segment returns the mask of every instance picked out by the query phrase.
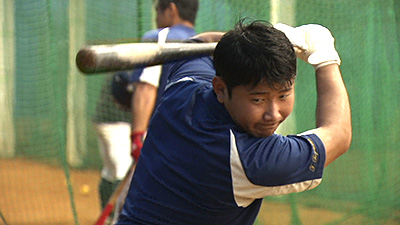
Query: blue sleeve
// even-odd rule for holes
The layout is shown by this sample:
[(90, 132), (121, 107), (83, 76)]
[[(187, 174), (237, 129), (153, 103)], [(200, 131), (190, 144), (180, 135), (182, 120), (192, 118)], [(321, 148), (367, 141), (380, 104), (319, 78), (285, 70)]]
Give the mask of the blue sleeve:
[(137, 67), (139, 68), (135, 68), (129, 76), (128, 79), (129, 83), (139, 82), (140, 78), (141, 75), (143, 70), (146, 67)]
[(239, 153), (246, 175), (251, 182), (257, 185), (270, 186), (277, 186), (301, 182), (307, 180), (311, 180), (321, 178), (323, 173), (325, 160), (325, 149), (323, 143), (315, 134), (308, 135), (296, 136), (294, 135), (286, 137), (278, 135), (273, 135), (266, 138), (256, 138), (244, 135), (243, 138), (237, 139), (238, 149)]
[(154, 29), (149, 31), (147, 31), (143, 36), (142, 35), (141, 42), (157, 42), (158, 40), (158, 34), (161, 29)]
[[(143, 43), (153, 42), (157, 42), (158, 40), (158, 31), (159, 33), (160, 29), (154, 29), (149, 31), (148, 31), (142, 36), (141, 41)], [(134, 68), (132, 68), (133, 70), (129, 76), (128, 78), (128, 82), (131, 83), (138, 82), (143, 70), (146, 66), (147, 65), (142, 65), (144, 66), (138, 66)]]

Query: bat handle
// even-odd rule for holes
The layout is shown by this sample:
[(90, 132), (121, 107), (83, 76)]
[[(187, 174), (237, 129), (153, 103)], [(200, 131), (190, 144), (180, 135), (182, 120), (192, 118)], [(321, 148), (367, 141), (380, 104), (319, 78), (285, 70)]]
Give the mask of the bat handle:
[(107, 218), (108, 218), (112, 211), (114, 207), (114, 205), (112, 204), (107, 204), (103, 211), (102, 215), (99, 218), (95, 224), (96, 225), (104, 225)]

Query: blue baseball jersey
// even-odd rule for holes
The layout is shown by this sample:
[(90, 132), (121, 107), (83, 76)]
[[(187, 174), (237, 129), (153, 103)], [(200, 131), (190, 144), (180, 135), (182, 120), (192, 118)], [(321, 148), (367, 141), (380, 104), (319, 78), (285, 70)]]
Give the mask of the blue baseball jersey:
[[(168, 33), (166, 37), (166, 42), (177, 42), (185, 40), (197, 34), (194, 29), (181, 24), (177, 24), (168, 28)], [(152, 76), (156, 77), (160, 77), (158, 81), (158, 92), (156, 102), (158, 103), (164, 91), (167, 79), (164, 75), (164, 71), (168, 71), (169, 63), (163, 65), (159, 75), (155, 74)], [(157, 42), (159, 37), (158, 38), (159, 32), (163, 29), (155, 29), (149, 31), (144, 34), (142, 38), (142, 42)], [(138, 82), (143, 74), (144, 67), (139, 67), (134, 70), (130, 76), (129, 79), (130, 82)]]
[(325, 150), (322, 142), (315, 134), (282, 136), (276, 134), (264, 138), (260, 138), (249, 135), (236, 125), (223, 105), (217, 101), (211, 82), (215, 74), (211, 57), (203, 57), (192, 60), (175, 62), (169, 67), (168, 76), (169, 83), (150, 123), (148, 132), (131, 184), (118, 224), (230, 224), (245, 225), (254, 223), (260, 208), (263, 197), (305, 191), (318, 186), (322, 180), (325, 158)]

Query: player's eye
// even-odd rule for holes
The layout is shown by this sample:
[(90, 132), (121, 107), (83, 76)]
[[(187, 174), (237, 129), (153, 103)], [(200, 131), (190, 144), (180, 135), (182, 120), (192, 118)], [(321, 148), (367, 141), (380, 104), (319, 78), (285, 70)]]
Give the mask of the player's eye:
[(262, 100), (264, 99), (258, 98), (254, 98), (253, 100), (252, 98), (252, 102), (258, 104), (264, 101)]
[(281, 96), (280, 94), (279, 99), (283, 99), (282, 100), (289, 98), (287, 97), (290, 96), (290, 93), (282, 95)]

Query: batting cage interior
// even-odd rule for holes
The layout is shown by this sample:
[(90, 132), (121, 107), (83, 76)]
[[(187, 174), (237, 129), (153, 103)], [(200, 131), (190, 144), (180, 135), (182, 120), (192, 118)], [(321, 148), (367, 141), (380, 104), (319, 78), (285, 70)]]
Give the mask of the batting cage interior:
[[(0, 181), (0, 224), (20, 225), (55, 224), (94, 224), (101, 212), (98, 189), (102, 164), (94, 122), (129, 122), (130, 113), (115, 106), (110, 94), (112, 74), (106, 73), (86, 76), (79, 72), (75, 63), (75, 55), (84, 44), (122, 43), (139, 42), (141, 36), (148, 30), (155, 28), (152, 1), (146, 0), (68, 0), (61, 1), (39, 0), (0, 0)], [(347, 86), (352, 105), (353, 141), (349, 152), (325, 170), (323, 182), (319, 187), (302, 193), (266, 198), (255, 224), (400, 224), (400, 2), (396, 0), (228, 0), (219, 1), (201, 0), (195, 27), (196, 32), (211, 31), (225, 31), (233, 27), (237, 20), (244, 17), (267, 20), (273, 24), (281, 22), (295, 26), (311, 23), (323, 24), (331, 30), (336, 40), (335, 44), (342, 60), (341, 70)], [(292, 115), (279, 131), (283, 134), (298, 133), (314, 127), (316, 99), (314, 69), (299, 60), (296, 84), (296, 105)]]

